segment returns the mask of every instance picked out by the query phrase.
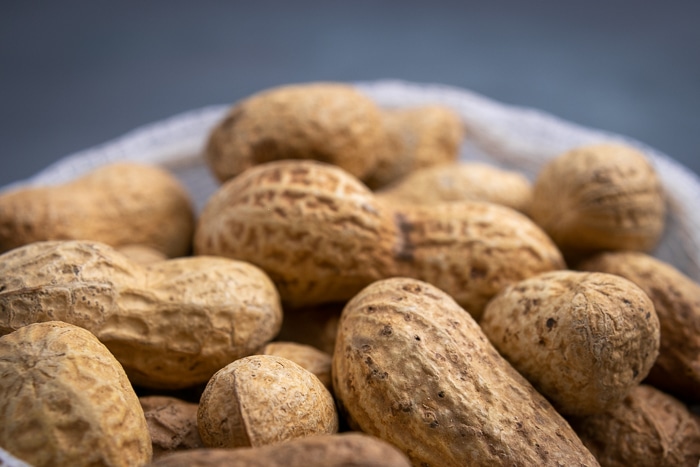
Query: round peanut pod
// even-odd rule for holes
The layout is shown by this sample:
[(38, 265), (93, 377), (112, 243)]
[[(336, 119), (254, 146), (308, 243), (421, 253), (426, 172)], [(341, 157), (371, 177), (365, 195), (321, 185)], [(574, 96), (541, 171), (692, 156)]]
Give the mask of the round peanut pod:
[(214, 373), (235, 359), (251, 354), (275, 337), (281, 326), (282, 313), (278, 295), (273, 283), (260, 269), (244, 262), (214, 257), (188, 257), (159, 262), (147, 267), (133, 262), (106, 245), (79, 241), (37, 242), (0, 255), (0, 336), (31, 323), (53, 320), (66, 321), (90, 330), (107, 346), (124, 367), (132, 382), (142, 386), (172, 389), (183, 388), (206, 382)]
[(489, 302), (480, 323), (484, 332), (500, 353), (552, 403), (562, 414), (582, 416), (601, 412), (620, 402), (628, 393), (646, 377), (658, 354), (660, 336), (658, 319), (652, 302), (644, 292), (628, 280), (611, 274), (556, 271), (536, 276), (507, 287)]
[(0, 195), (0, 253), (33, 242), (49, 240), (91, 240), (117, 247), (136, 243), (150, 247), (170, 257), (184, 256), (190, 252), (194, 225), (194, 214), (188, 192), (176, 178), (164, 169), (149, 165), (125, 162), (103, 166), (69, 183), (53, 186), (23, 188)]
[(270, 355), (254, 355), (234, 361), (216, 373), (208, 383), (200, 401), (198, 413), (198, 426), (201, 438), (206, 446), (219, 448), (254, 447), (279, 443), (297, 438), (321, 434), (331, 434), (338, 431), (338, 416), (332, 395), (315, 375), (288, 359)]
[(689, 412), (686, 406), (675, 398), (647, 385), (641, 385), (632, 389), (622, 402), (612, 407), (603, 413), (572, 421), (572, 425), (583, 442), (596, 457), (603, 467), (697, 467), (700, 456), (700, 420)]
[(229, 449), (202, 449), (170, 455), (160, 459), (152, 464), (153, 467), (217, 467), (221, 466), (234, 467), (402, 467), (410, 467), (410, 463), (406, 456), (390, 444), (371, 436), (360, 433), (344, 433), (329, 435), (318, 435), (310, 437), (294, 439), (281, 444), (260, 447)]
[(664, 229), (666, 208), (662, 186), (656, 172), (644, 155), (633, 148), (618, 144), (599, 144), (576, 148), (552, 160), (543, 167), (535, 182), (530, 215), (551, 237), (567, 257), (575, 257), (601, 250), (632, 250), (649, 251), (655, 247)]
[(35, 466), (123, 466), (140, 465), (150, 462), (152, 453), (151, 442), (143, 411), (122, 367), (106, 348), (87, 330), (62, 322), (47, 322), (27, 326), (0, 338), (0, 444), (13, 455)]
[(455, 162), (459, 155), (460, 147), (464, 137), (464, 130), (460, 116), (449, 108), (437, 105), (424, 106), (396, 109), (387, 109), (383, 111), (384, 124), (388, 137), (389, 150), (380, 152), (376, 166), (368, 177), (363, 180), (372, 189), (380, 189), (411, 174), (433, 166)]
[(565, 267), (561, 254), (543, 231), (525, 216), (505, 207), (477, 202), (445, 203), (434, 206), (399, 207), (395, 209), (383, 203), (358, 180), (339, 168), (313, 161), (278, 161), (254, 167), (222, 186), (210, 199), (200, 217), (195, 239), (196, 253), (240, 259), (257, 265), (267, 273), (275, 283), (285, 304), (292, 308), (347, 300), (368, 284), (380, 279), (399, 275), (428, 281), (454, 296), (458, 302), (476, 316), (480, 315), (487, 300), (506, 284), (543, 272)]
[(175, 397), (163, 396), (147, 396), (138, 398), (143, 409), (152, 443), (154, 459), (175, 451), (195, 449), (204, 447), (197, 428), (197, 418), (198, 404), (184, 401)]
[(532, 196), (532, 184), (526, 177), (519, 173), (476, 162), (460, 162), (462, 163), (443, 164), (430, 167), (412, 173), (376, 193), (380, 199), (390, 204), (435, 204), (443, 202), (468, 200), (489, 202), (506, 206), (524, 213), (528, 211)]
[(372, 283), (349, 302), (342, 314), (332, 368), (335, 394), (352, 427), (385, 440), (401, 449), (416, 466), (564, 465), (571, 466), (596, 466), (597, 462), (582, 444), (568, 424), (536, 390), (497, 353), (472, 317), (449, 296), (428, 283), (406, 278), (393, 278)]
[(276, 160), (289, 159), (313, 159), (339, 166), (358, 177), (363, 177), (371, 172), (377, 162), (378, 154), (388, 149), (387, 138), (380, 109), (368, 98), (349, 85), (337, 83), (313, 83), (284, 86), (260, 92), (236, 104), (211, 133), (206, 150), (206, 160), (217, 178), (223, 182), (238, 175), (253, 165)]
[(659, 355), (647, 378), (647, 382), (665, 391), (691, 401), (700, 401), (700, 286), (671, 265), (646, 254), (637, 252), (607, 252), (595, 256), (578, 265), (581, 270), (596, 271), (619, 275), (636, 284), (652, 299), (659, 320), (661, 335)]

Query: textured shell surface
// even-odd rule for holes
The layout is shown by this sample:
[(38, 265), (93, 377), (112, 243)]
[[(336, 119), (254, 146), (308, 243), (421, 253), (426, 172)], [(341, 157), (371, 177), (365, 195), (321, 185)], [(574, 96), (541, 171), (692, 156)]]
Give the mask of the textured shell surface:
[(208, 383), (200, 401), (198, 415), (198, 428), (204, 444), (209, 447), (236, 447), (269, 445), (314, 435), (337, 433), (339, 421), (332, 395), (315, 375), (288, 359), (271, 355), (254, 355), (234, 361), (216, 373)]
[(277, 334), (281, 326), (282, 312), (279, 297), (273, 283), (260, 269), (244, 262), (204, 256), (173, 259), (145, 267), (131, 261), (107, 245), (77, 241), (35, 243), (10, 251), (0, 258), (0, 333), (4, 334), (30, 323), (52, 320), (66, 321), (90, 330), (106, 345), (124, 367), (134, 384), (175, 389), (205, 382), (218, 370), (233, 360), (253, 353)]
[(143, 411), (122, 367), (106, 348), (91, 333), (77, 326), (55, 321), (29, 325), (0, 338), (0, 445), (16, 456), (36, 466), (126, 466), (143, 465), (150, 461), (152, 453), (151, 441)]
[(640, 288), (624, 278), (611, 274), (568, 271), (554, 271), (533, 277), (507, 287), (498, 294), (488, 305), (480, 323), (483, 330), (500, 353), (565, 415), (585, 415), (601, 412), (619, 402), (646, 377), (658, 354), (660, 337), (659, 322), (652, 302)]
[(406, 453), (415, 465), (432, 466), (552, 465), (589, 466), (598, 465), (567, 423), (542, 396), (499, 355), (471, 316), (446, 294), (428, 283), (406, 278), (394, 278), (376, 282), (366, 288), (350, 301), (343, 311), (333, 361), (333, 380), (336, 397), (355, 428), (388, 441)]

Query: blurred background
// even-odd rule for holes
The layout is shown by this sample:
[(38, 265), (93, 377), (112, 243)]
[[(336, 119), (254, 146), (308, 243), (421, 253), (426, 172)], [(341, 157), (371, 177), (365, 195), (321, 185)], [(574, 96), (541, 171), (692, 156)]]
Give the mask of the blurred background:
[(594, 0), (585, 2), (539, 1), (311, 1), (186, 1), (110, 2), (67, 0), (59, 2), (0, 2), (0, 186), (26, 178), (61, 157), (116, 138), (133, 128), (206, 105), (232, 103), (262, 89), (287, 83), (326, 80), (354, 82), (392, 78), (419, 83), (440, 83), (465, 88), (512, 105), (537, 108), (573, 122), (630, 136), (660, 150), (700, 174), (700, 1), (631, 2)]

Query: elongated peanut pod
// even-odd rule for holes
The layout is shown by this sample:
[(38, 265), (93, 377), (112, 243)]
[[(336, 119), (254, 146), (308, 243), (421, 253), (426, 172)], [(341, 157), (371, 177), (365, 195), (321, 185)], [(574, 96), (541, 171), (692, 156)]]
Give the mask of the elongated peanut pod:
[(204, 257), (185, 258), (163, 261), (146, 268), (131, 261), (108, 246), (91, 242), (36, 242), (0, 256), (0, 334), (5, 334), (28, 324), (51, 320), (61, 320), (89, 329), (113, 352), (135, 384), (154, 387), (181, 388), (205, 382), (219, 369), (234, 360), (253, 353), (277, 334), (281, 326), (282, 314), (278, 295), (273, 284), (261, 270), (247, 263), (222, 258)]

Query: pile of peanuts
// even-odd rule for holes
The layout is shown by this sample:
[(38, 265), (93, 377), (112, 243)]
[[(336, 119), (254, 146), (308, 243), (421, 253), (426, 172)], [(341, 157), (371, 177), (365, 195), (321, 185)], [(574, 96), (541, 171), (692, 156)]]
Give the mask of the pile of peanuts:
[(236, 103), (209, 135), (204, 157), (220, 186), (197, 215), (185, 187), (164, 168), (132, 163), (111, 163), (65, 185), (16, 189), (0, 196), (0, 465), (67, 466), (559, 466), (697, 466), (700, 459), (700, 420), (688, 407), (700, 401), (700, 285), (652, 254), (665, 229), (667, 200), (655, 170), (642, 152), (616, 142), (576, 147), (548, 162), (534, 180), (502, 168), (458, 160), (466, 135), (460, 116), (445, 106), (383, 109), (351, 86), (339, 83), (310, 83), (269, 89)]

